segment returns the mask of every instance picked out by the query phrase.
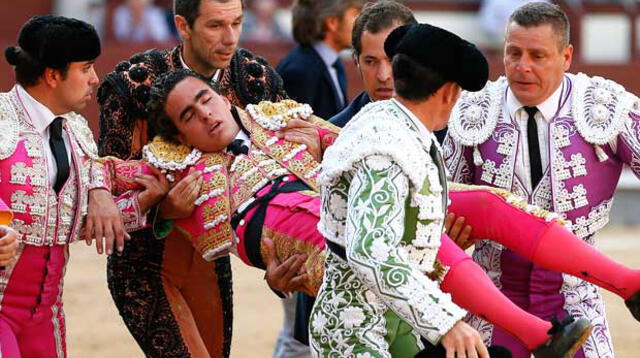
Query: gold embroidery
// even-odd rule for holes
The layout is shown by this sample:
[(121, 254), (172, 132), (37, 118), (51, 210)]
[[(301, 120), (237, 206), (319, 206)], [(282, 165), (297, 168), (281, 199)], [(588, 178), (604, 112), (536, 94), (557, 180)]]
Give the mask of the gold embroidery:
[[(326, 255), (325, 250), (318, 247), (310, 243), (299, 240), (297, 238), (275, 231), (267, 227), (263, 227), (262, 238), (270, 238), (274, 243), (277, 257), (282, 263), (293, 255), (302, 254), (308, 255), (304, 265), (308, 274), (309, 278), (305, 285), (306, 288), (315, 295), (322, 283), (324, 268), (324, 263)], [(260, 249), (263, 262), (266, 262), (267, 249), (265, 245), (260, 245)]]
[(561, 219), (554, 213), (552, 213), (539, 207), (528, 204), (525, 200), (514, 194), (506, 190), (487, 186), (470, 185), (448, 182), (448, 187), (450, 191), (460, 191), (483, 190), (488, 191), (501, 197), (508, 204), (516, 208), (548, 221), (555, 219), (561, 225), (568, 225), (565, 221)]
[(160, 137), (155, 137), (152, 142), (146, 145), (149, 150), (155, 157), (164, 162), (171, 162), (180, 163), (184, 162), (191, 153), (193, 148), (181, 144), (173, 143), (166, 141)]

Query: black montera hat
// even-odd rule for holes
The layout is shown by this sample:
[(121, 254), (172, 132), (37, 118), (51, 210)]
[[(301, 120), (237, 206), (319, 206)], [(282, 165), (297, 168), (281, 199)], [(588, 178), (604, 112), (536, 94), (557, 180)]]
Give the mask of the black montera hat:
[(20, 53), (24, 52), (34, 61), (46, 67), (57, 69), (65, 67), (69, 62), (88, 61), (97, 58), (101, 53), (100, 40), (94, 27), (88, 23), (75, 19), (60, 16), (47, 15), (43, 16), (34, 16), (25, 23), (21, 29), (18, 38), (18, 47), (10, 46), (6, 48), (5, 55), (8, 62), (12, 65), (17, 65), (21, 58)]
[(449, 31), (427, 24), (413, 24), (398, 27), (387, 37), (384, 46), (387, 57), (392, 58), (397, 54), (405, 54), (415, 61), (439, 74), (447, 81), (455, 82), (462, 88), (469, 91), (478, 91), (484, 87), (488, 79), (488, 64), (486, 58), (475, 46)]

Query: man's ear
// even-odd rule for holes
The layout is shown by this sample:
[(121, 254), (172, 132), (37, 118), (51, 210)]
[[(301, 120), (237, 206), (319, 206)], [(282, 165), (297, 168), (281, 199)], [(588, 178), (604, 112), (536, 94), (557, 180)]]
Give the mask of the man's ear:
[(58, 86), (58, 82), (62, 79), (62, 74), (57, 70), (47, 67), (46, 67), (42, 75), (43, 82), (49, 87), (51, 88), (55, 88)]
[(332, 16), (325, 19), (324, 24), (327, 30), (327, 32), (332, 32), (332, 33), (336, 32), (340, 24), (340, 18), (336, 16)]
[(174, 15), (174, 20), (176, 27), (177, 30), (180, 36), (183, 40), (189, 39), (191, 36), (191, 28), (187, 21), (184, 17), (180, 15), (176, 15), (175, 17)]
[(456, 104), (454, 103), (457, 102), (459, 96), (461, 92), (461, 88), (457, 83), (453, 82), (448, 82), (442, 87), (443, 93), (443, 102), (448, 105)]

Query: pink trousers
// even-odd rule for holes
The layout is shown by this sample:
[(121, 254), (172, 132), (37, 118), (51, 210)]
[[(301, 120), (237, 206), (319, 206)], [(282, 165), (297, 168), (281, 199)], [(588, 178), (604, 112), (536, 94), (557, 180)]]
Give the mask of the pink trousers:
[(62, 291), (63, 277), (68, 257), (68, 246), (41, 247), (30, 245), (21, 244), (15, 263), (0, 272), (0, 357), (5, 358), (66, 358), (65, 324), (62, 303)]

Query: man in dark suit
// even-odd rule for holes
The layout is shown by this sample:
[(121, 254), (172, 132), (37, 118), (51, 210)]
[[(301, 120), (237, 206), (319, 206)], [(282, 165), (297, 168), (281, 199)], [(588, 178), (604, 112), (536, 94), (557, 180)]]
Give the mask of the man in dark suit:
[(348, 103), (346, 78), (343, 64), (339, 57), (339, 51), (350, 48), (353, 24), (365, 0), (326, 0), (322, 1), (308, 0), (298, 0), (293, 9), (293, 34), (296, 41), (299, 45), (290, 52), (279, 64), (276, 69), (283, 78), (285, 90), (291, 98), (303, 103), (310, 104), (316, 115), (322, 118), (330, 118), (344, 108)]
[[(394, 93), (391, 62), (384, 50), (384, 42), (387, 37), (396, 27), (417, 22), (410, 9), (396, 1), (385, 1), (375, 3), (365, 7), (356, 20), (352, 34), (353, 57), (363, 82), (364, 89), (346, 108), (331, 118), (330, 122), (340, 127), (344, 127), (349, 121), (354, 116), (369, 102), (390, 99)], [(434, 133), (441, 143), (446, 133), (446, 129)]]
[[(283, 79), (285, 90), (289, 97), (299, 102), (311, 105), (315, 115), (327, 119), (341, 111), (348, 103), (346, 78), (343, 64), (339, 57), (340, 51), (350, 48), (353, 25), (365, 0), (297, 0), (293, 8), (293, 36), (298, 44), (279, 64), (276, 69)], [(283, 300), (284, 312), (284, 323), (272, 358), (303, 358), (310, 357), (309, 347), (305, 345), (307, 338), (306, 316), (312, 305), (312, 298), (300, 294), (299, 299), (295, 297)], [(296, 314), (296, 301), (300, 301), (300, 305)]]

